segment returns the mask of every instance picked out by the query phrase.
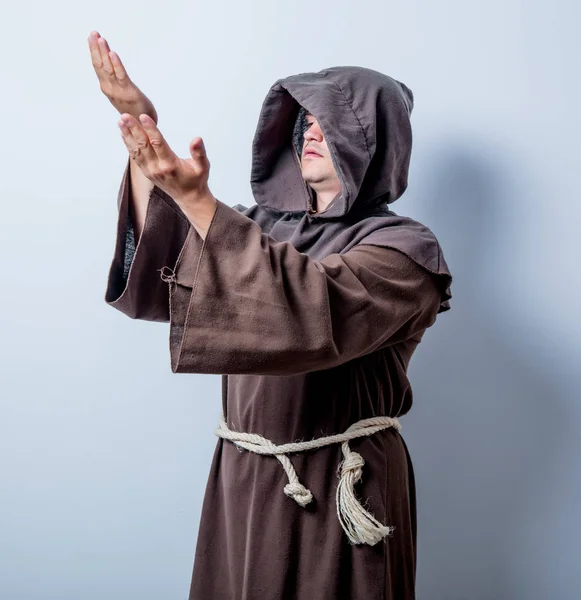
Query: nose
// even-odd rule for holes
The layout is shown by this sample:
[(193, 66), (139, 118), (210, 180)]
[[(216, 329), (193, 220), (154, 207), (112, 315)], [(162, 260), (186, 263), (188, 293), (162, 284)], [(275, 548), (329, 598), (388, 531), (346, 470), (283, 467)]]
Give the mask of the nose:
[(323, 137), (322, 131), (317, 121), (313, 122), (309, 128), (305, 131), (304, 136), (305, 142), (314, 140), (322, 143)]

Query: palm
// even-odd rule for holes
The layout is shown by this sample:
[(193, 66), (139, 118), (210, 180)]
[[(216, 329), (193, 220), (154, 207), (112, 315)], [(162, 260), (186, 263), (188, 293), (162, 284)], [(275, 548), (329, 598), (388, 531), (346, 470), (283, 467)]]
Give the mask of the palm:
[(98, 32), (93, 31), (88, 38), (91, 60), (100, 85), (101, 90), (120, 114), (127, 113), (133, 115), (136, 119), (141, 114), (147, 114), (157, 123), (158, 117), (155, 108), (149, 99), (130, 78), (119, 56), (114, 52), (110, 54), (110, 48), (106, 40)]
[(190, 151), (191, 157), (185, 159), (178, 157), (169, 145), (154, 121), (146, 115), (140, 115), (140, 120), (134, 118), (128, 114), (123, 114), (119, 124), (122, 130), (122, 137), (130, 154), (146, 177), (164, 191), (175, 199), (191, 196), (199, 196), (209, 193), (208, 185), (210, 162), (205, 152), (202, 137), (194, 138), (190, 144)]

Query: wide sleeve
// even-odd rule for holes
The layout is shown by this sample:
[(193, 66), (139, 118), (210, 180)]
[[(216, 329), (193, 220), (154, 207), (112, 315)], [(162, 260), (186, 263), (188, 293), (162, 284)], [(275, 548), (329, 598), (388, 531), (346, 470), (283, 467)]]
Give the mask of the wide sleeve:
[(342, 254), (332, 254), (318, 261), (294, 248), (291, 243), (277, 241), (265, 232), (251, 219), (218, 200), (218, 205), (200, 250), (191, 231), (175, 267), (167, 279), (170, 290), (170, 350), (172, 372), (184, 373), (290, 375), (330, 368), (416, 335), (434, 323), (441, 302), (441, 291), (434, 275), (397, 250), (374, 245), (359, 245)]
[[(117, 201), (118, 212), (117, 231), (115, 246), (106, 286), (105, 301), (131, 318), (165, 322), (169, 322), (169, 295), (167, 283), (162, 279), (160, 270), (165, 266), (174, 266), (178, 258), (190, 229), (194, 232), (200, 247), (202, 240), (179, 207), (169, 195), (155, 185), (151, 192), (143, 229), (136, 247), (131, 212), (131, 190), (128, 160), (119, 191)], [(190, 252), (194, 246), (190, 244)]]

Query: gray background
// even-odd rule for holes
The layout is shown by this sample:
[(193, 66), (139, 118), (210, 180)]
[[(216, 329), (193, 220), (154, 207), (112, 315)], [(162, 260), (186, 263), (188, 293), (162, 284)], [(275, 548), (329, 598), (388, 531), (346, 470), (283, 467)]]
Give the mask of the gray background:
[(581, 13), (574, 1), (320, 2), (264, 2), (255, 2), (110, 2), (23, 2), (3, 8), (3, 34), (0, 38), (1, 71), (2, 259), (0, 403), (0, 596), (1, 600), (185, 599), (188, 589), (200, 511), (220, 407), (219, 376), (173, 375), (169, 367), (168, 326), (131, 320), (104, 304), (103, 295), (115, 239), (116, 197), (126, 158), (115, 111), (100, 91), (90, 60), (86, 37), (96, 28), (120, 55), (132, 77), (157, 105), (162, 131), (178, 155), (187, 156), (189, 140), (201, 134), (212, 162), (210, 187), (228, 205), (253, 203), (249, 186), (250, 148), (260, 106), (270, 85), (279, 77), (341, 64), (367, 65), (404, 81), (415, 93), (414, 146), (408, 191), (392, 208), (426, 223), (438, 235), (455, 278), (453, 307), (429, 330), (409, 368), (416, 402), (401, 424), (416, 468), (419, 518), (418, 599), (423, 600), (574, 600), (581, 594), (580, 357), (580, 84), (578, 24)]

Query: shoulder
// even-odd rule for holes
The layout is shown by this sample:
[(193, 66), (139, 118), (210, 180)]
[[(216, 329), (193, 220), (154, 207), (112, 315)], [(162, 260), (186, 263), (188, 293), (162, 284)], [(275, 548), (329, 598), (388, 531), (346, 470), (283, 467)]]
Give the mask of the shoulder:
[(422, 267), (432, 273), (451, 276), (442, 248), (437, 237), (429, 227), (421, 222), (406, 216), (401, 216), (389, 211), (380, 216), (373, 216), (374, 225), (368, 233), (358, 241), (358, 244), (369, 244), (387, 247), (397, 250), (408, 256)]
[(257, 204), (254, 204), (248, 207), (241, 204), (237, 204), (231, 207), (259, 225), (264, 233), (269, 233), (274, 225), (281, 219), (288, 219), (293, 216), (293, 213), (277, 211), (278, 210), (263, 207)]
[(386, 259), (393, 260), (393, 250), (405, 256), (419, 268), (432, 276), (436, 282), (441, 293), (441, 303), (440, 312), (444, 312), (450, 308), (452, 276), (439, 241), (437, 237), (429, 227), (420, 221), (404, 216), (400, 216), (390, 211), (385, 211), (383, 215), (374, 217), (374, 225), (368, 233), (362, 237), (352, 249), (373, 246), (379, 249), (374, 253), (379, 257), (382, 248)]

